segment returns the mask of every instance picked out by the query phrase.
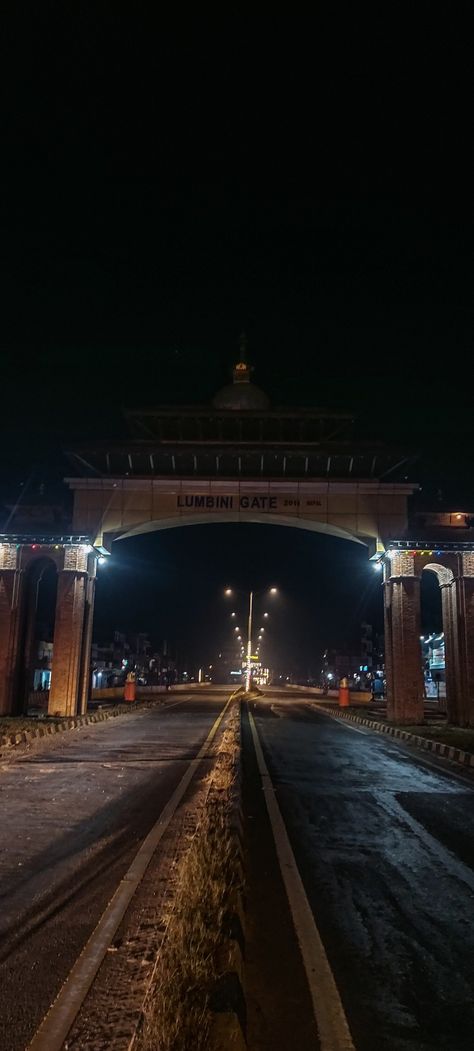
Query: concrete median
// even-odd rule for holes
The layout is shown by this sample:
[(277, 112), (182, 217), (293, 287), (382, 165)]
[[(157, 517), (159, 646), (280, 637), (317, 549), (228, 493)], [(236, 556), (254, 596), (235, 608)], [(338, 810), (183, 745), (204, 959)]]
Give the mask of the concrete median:
[(210, 780), (206, 804), (187, 853), (182, 860), (177, 880), (178, 887), (156, 973), (156, 978), (145, 1009), (144, 1025), (137, 1044), (138, 1051), (153, 1051), (158, 1045), (162, 1051), (223, 1051), (231, 1048), (240, 1051), (245, 1048), (246, 1011), (243, 955), (244, 939), (243, 881), (240, 749), (240, 706), (237, 700), (221, 742)]

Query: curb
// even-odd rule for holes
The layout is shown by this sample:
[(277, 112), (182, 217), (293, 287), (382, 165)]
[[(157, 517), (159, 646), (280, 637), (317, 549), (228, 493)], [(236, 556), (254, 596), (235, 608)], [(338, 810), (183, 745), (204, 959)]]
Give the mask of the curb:
[(27, 744), (36, 739), (60, 733), (87, 725), (104, 721), (122, 714), (130, 714), (147, 702), (141, 702), (134, 702), (133, 707), (129, 704), (123, 704), (109, 710), (95, 712), (88, 715), (68, 717), (59, 722), (39, 724), (37, 728), (22, 731), (0, 737), (0, 748), (8, 748), (15, 747), (21, 744)]
[(365, 719), (356, 715), (322, 705), (318, 705), (318, 709), (337, 718), (348, 720), (364, 726), (378, 733), (384, 733), (407, 742), (424, 751), (428, 751), (450, 760), (463, 767), (474, 768), (474, 753), (469, 752), (444, 743), (416, 735), (386, 723), (378, 723), (374, 720)]
[(241, 729), (242, 707), (239, 702), (239, 720), (238, 727), (239, 747), (235, 780), (232, 793), (229, 832), (235, 847), (237, 885), (232, 888), (228, 906), (228, 914), (226, 922), (227, 933), (222, 952), (224, 966), (222, 977), (233, 991), (222, 1010), (214, 1010), (209, 1043), (210, 1051), (247, 1051), (246, 1022), (247, 1015), (245, 973), (245, 903), (243, 890), (245, 877), (243, 843), (242, 779), (241, 756)]

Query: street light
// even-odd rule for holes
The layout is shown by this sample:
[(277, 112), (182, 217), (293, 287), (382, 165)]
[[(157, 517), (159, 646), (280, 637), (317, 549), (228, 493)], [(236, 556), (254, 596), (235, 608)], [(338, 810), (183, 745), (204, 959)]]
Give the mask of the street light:
[[(246, 691), (250, 691), (251, 673), (252, 636), (253, 601), (255, 595), (261, 593), (260, 592), (249, 591), (248, 633), (247, 644), (247, 657), (246, 680)], [(232, 596), (234, 592), (232, 588), (225, 588), (225, 596)], [(278, 589), (272, 586), (269, 590), (269, 594), (273, 596), (278, 593)], [(261, 641), (261, 635), (258, 640)]]

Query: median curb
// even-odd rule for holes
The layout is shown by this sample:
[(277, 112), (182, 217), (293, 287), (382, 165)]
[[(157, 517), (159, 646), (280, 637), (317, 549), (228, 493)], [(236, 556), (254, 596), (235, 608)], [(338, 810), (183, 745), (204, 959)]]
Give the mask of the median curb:
[(229, 831), (234, 847), (235, 864), (234, 883), (227, 903), (226, 936), (222, 949), (223, 977), (232, 993), (223, 1010), (214, 1010), (209, 1043), (210, 1051), (245, 1051), (247, 1046), (246, 1035), (246, 1020), (247, 1016), (245, 972), (245, 912), (244, 889), (245, 881), (243, 841), (241, 738), (242, 707), (239, 702), (238, 725), (238, 749), (231, 792), (229, 820)]
[(143, 701), (119, 705), (111, 709), (95, 712), (81, 716), (67, 717), (58, 722), (39, 722), (37, 727), (0, 737), (0, 748), (13, 748), (23, 744), (27, 744), (39, 738), (50, 736), (87, 725), (102, 722), (122, 714), (129, 714), (148, 703), (150, 701)]
[(155, 970), (144, 1001), (136, 1033), (129, 1047), (148, 1051), (160, 1046), (168, 1051), (191, 1046), (207, 1051), (246, 1051), (247, 1010), (245, 980), (245, 915), (241, 751), (241, 705), (236, 698), (230, 705), (230, 717), (214, 757), (215, 762), (209, 774), (205, 799), (187, 851), (183, 855), (176, 871), (176, 885)]
[(448, 759), (463, 767), (474, 768), (474, 754), (439, 741), (435, 741), (406, 731), (387, 723), (380, 723), (370, 719), (363, 718), (347, 711), (319, 704), (317, 708), (336, 718), (348, 720), (373, 730), (378, 733), (384, 733), (404, 741), (421, 749)]

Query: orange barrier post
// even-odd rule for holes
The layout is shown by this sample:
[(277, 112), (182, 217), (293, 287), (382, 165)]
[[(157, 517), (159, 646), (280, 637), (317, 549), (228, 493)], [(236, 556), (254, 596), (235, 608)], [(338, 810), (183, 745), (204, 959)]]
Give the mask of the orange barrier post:
[(350, 697), (348, 681), (346, 677), (344, 677), (340, 680), (339, 689), (339, 707), (346, 707), (350, 705)]
[(134, 702), (136, 699), (136, 689), (135, 672), (129, 672), (126, 679), (124, 690), (124, 700), (127, 702)]

